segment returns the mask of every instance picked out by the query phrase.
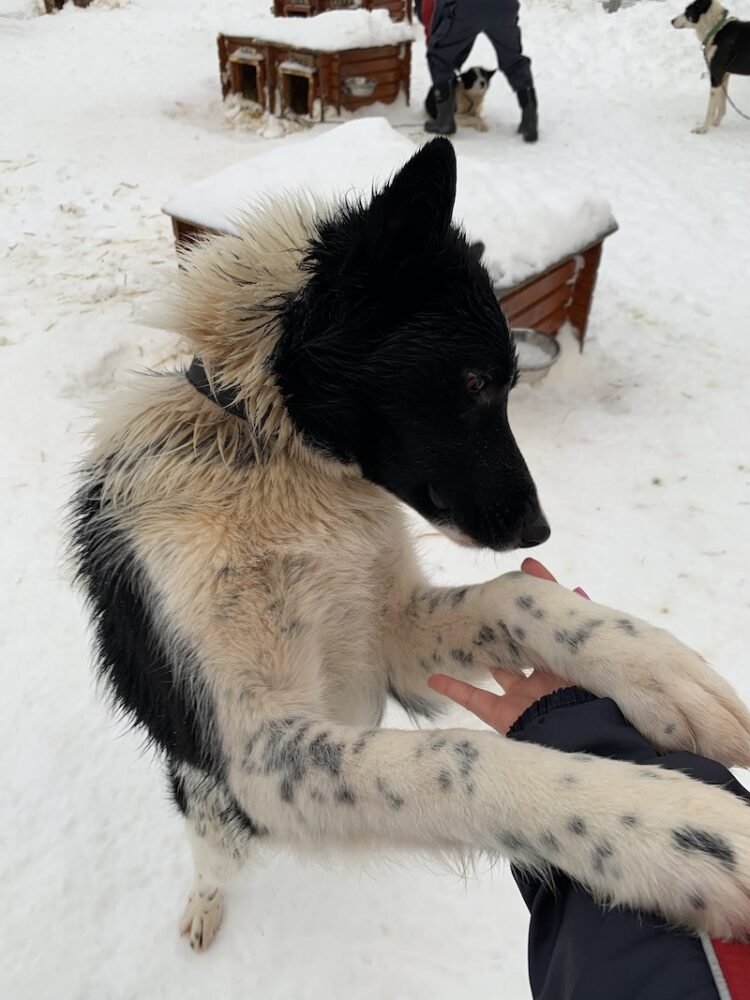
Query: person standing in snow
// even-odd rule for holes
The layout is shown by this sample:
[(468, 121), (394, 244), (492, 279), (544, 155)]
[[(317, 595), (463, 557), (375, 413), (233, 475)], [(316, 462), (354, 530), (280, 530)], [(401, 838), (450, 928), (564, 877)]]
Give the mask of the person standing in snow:
[(506, 77), (517, 98), (522, 111), (522, 117), (518, 130), (526, 142), (535, 142), (538, 137), (537, 101), (532, 76), (530, 59), (523, 54), (519, 24), (519, 0), (415, 0), (416, 13), (425, 29), (427, 41), (427, 57), (437, 109), (437, 117), (425, 122), (425, 131), (445, 135), (455, 134), (454, 76), (469, 54), (478, 33), (485, 33), (495, 48), (499, 69)]
[[(535, 1000), (684, 1000), (750, 1000), (750, 944), (721, 942), (692, 936), (669, 927), (656, 916), (602, 907), (581, 887), (558, 871), (542, 879), (513, 868), (513, 876), (530, 913), (528, 952), (530, 987)], [(429, 687), (463, 706), (501, 734), (518, 741), (536, 743), (568, 753), (584, 753), (685, 772), (698, 781), (719, 785), (750, 802), (750, 793), (720, 764), (687, 752), (659, 754), (624, 717), (615, 703), (572, 686), (548, 673), (534, 671), (529, 677), (500, 669), (491, 671), (505, 692), (501, 697), (445, 675), (432, 675)], [(555, 578), (537, 560), (526, 559), (522, 571), (551, 581)], [(598, 848), (601, 863), (615, 852), (611, 844), (602, 843)], [(637, 827), (642, 818), (623, 814), (623, 824)], [(704, 903), (696, 892), (692, 904), (699, 908)], [(648, 839), (644, 835), (644, 851), (648, 851)]]

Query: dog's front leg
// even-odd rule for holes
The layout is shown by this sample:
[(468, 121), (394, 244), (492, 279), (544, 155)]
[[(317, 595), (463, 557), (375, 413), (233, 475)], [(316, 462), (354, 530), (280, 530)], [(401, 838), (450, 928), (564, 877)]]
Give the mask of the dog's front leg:
[[(446, 707), (446, 702), (426, 685), (431, 673), (446, 672), (470, 681), (485, 678), (491, 665), (522, 668), (524, 661), (518, 641), (487, 594), (487, 584), (461, 587), (441, 588), (420, 584), (386, 608), (383, 631), (384, 658), (392, 695), (412, 714), (430, 717)], [(519, 636), (523, 638), (523, 629), (519, 629)]]
[(553, 864), (590, 889), (599, 899), (661, 912), (670, 920), (718, 935), (750, 932), (750, 833), (746, 805), (724, 790), (698, 783), (680, 773), (518, 743), (489, 732), (456, 729), (430, 732), (366, 730), (295, 714), (245, 722), (244, 738), (234, 738), (226, 768), (231, 792), (239, 806), (254, 818), (260, 837), (308, 846), (338, 842), (365, 847), (453, 850), (464, 856), (483, 852), (506, 855), (519, 864), (537, 870)]
[(692, 749), (731, 765), (750, 762), (750, 715), (730, 686), (697, 655), (668, 633), (636, 618), (583, 599), (557, 584), (519, 573), (510, 573), (480, 585), (463, 588), (414, 589), (393, 622), (383, 630), (393, 688), (422, 694), (429, 673), (442, 672), (465, 675), (494, 663), (512, 667), (535, 666), (554, 673), (601, 696), (613, 697), (625, 715), (657, 746), (667, 749)]
[(692, 131), (695, 134), (705, 134), (713, 123), (719, 107), (721, 103), (721, 87), (712, 87), (710, 93), (709, 101), (705, 119), (703, 123), (695, 127)]

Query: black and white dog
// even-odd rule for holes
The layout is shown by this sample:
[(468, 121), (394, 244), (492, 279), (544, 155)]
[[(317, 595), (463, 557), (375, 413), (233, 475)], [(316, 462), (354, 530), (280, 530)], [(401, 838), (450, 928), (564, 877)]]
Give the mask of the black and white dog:
[[(473, 127), (483, 132), (489, 128), (482, 117), (483, 104), (490, 81), (496, 70), (488, 70), (481, 67), (472, 67), (464, 72), (456, 75), (453, 82), (455, 103), (455, 111), (458, 124)], [(431, 87), (425, 102), (425, 110), (429, 117), (433, 119), (437, 116), (437, 109), (433, 90)]]
[(337, 843), (506, 856), (539, 872), (554, 864), (605, 901), (663, 913), (669, 921), (718, 935), (750, 935), (750, 812), (736, 796), (680, 774), (508, 740), (488, 730), (381, 730), (380, 721), (389, 695), (414, 715), (432, 719), (443, 703), (427, 684), (434, 670), (477, 680), (495, 663), (519, 671), (531, 663), (614, 700), (656, 747), (692, 750), (729, 764), (750, 763), (750, 716), (729, 686), (698, 656), (667, 633), (534, 577), (511, 573), (475, 586), (437, 587), (423, 576), (404, 515), (404, 503), (462, 544), (503, 550), (540, 544), (550, 535), (534, 483), (507, 421), (508, 395), (517, 377), (513, 343), (486, 270), (452, 219), (457, 184), (452, 143), (440, 138), (424, 146), (372, 201), (322, 209), (307, 200), (278, 202), (254, 215), (237, 235), (210, 239), (185, 256), (176, 326), (199, 357), (188, 370), (141, 377), (109, 405), (83, 468), (73, 508), (72, 539), (78, 574), (91, 610), (100, 670), (116, 701), (159, 750), (192, 847), (196, 873), (181, 926), (196, 950), (209, 946), (222, 918), (222, 886), (274, 842), (304, 848)]
[(710, 95), (705, 121), (692, 130), (701, 135), (709, 130), (709, 126), (719, 126), (726, 112), (728, 79), (730, 75), (750, 75), (750, 23), (731, 17), (726, 9), (716, 0), (694, 0), (682, 14), (672, 20), (673, 28), (694, 28), (701, 43), (710, 75)]

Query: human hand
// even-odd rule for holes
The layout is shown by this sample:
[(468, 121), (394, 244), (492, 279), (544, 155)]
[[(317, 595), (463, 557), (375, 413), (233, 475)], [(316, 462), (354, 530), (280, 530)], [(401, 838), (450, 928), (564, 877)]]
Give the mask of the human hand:
[[(465, 708), (504, 736), (521, 715), (535, 702), (545, 695), (570, 685), (555, 675), (534, 670), (528, 675), (520, 674), (499, 667), (490, 669), (493, 676), (505, 693), (498, 695), (443, 674), (432, 675), (427, 682), (430, 688)], [(526, 558), (522, 564), (521, 570), (529, 575), (555, 582), (555, 578), (543, 565), (533, 558)], [(581, 588), (576, 588), (576, 592), (586, 597)]]

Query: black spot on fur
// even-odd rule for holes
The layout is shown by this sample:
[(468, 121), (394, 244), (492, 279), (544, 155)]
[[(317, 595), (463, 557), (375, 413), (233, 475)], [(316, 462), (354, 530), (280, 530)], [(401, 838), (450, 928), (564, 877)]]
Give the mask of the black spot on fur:
[(649, 768), (641, 767), (639, 771), (639, 777), (651, 780), (660, 780), (664, 777), (658, 768)]
[(336, 802), (349, 805), (354, 805), (356, 801), (356, 798), (354, 794), (346, 785), (342, 785), (335, 793), (335, 798)]
[(535, 602), (534, 598), (530, 595), (521, 595), (514, 600), (517, 607), (528, 612), (534, 606)]
[(635, 827), (639, 824), (639, 820), (637, 816), (632, 814), (625, 814), (620, 817), (620, 821), (624, 826), (632, 828)]
[(591, 637), (595, 629), (603, 624), (603, 619), (589, 619), (575, 630), (561, 629), (556, 630), (553, 634), (554, 639), (559, 643), (566, 644), (572, 653), (577, 653), (580, 647), (584, 645)]
[(513, 637), (520, 642), (524, 641), (526, 637), (526, 632), (522, 627), (518, 626), (514, 626), (512, 630)]
[(483, 624), (480, 628), (474, 640), (473, 639), (475, 645), (481, 645), (487, 643), (494, 642), (496, 638), (496, 634), (493, 628), (486, 624)]
[(528, 841), (520, 835), (511, 832), (503, 831), (497, 835), (497, 839), (500, 844), (509, 851), (516, 852), (526, 849), (528, 846)]
[(564, 784), (572, 785), (578, 783), (579, 778), (575, 775), (570, 773), (563, 775), (562, 780)]
[(585, 836), (588, 831), (587, 825), (584, 819), (579, 816), (572, 816), (567, 823), (567, 829), (572, 833), (581, 836)]
[(287, 803), (292, 803), (294, 796), (294, 783), (291, 777), (286, 776), (281, 780), (279, 788), (279, 793), (281, 800)]
[[(411, 693), (401, 693), (393, 684), (389, 679), (387, 691), (389, 697), (396, 701), (412, 719), (421, 718), (433, 719), (437, 713), (436, 708), (426, 699)], [(431, 672), (429, 664), (426, 669)]]
[(439, 593), (435, 593), (429, 598), (428, 611), (431, 616), (435, 611), (441, 602), (441, 596)]
[[(157, 600), (128, 533), (118, 523), (110, 502), (104, 498), (101, 481), (89, 481), (76, 493), (71, 510), (71, 540), (77, 579), (85, 594), (92, 619), (99, 674), (104, 678), (117, 705), (135, 724), (145, 730), (151, 743), (166, 753), (172, 761), (183, 762), (215, 774), (223, 768), (214, 742), (206, 736), (213, 728), (212, 700), (194, 655), (185, 642), (173, 652), (164, 644), (164, 630), (151, 617)], [(109, 462), (120, 467), (125, 459), (113, 457)], [(180, 660), (179, 671), (172, 665), (175, 654)]]
[(344, 747), (343, 743), (331, 741), (328, 733), (324, 732), (315, 737), (310, 743), (307, 752), (312, 764), (328, 772), (332, 776), (337, 778), (340, 774)]
[(687, 852), (698, 852), (709, 856), (715, 859), (726, 869), (732, 871), (736, 868), (736, 856), (731, 846), (722, 836), (692, 827), (686, 827), (671, 831), (673, 841), (680, 850)]
[(362, 753), (372, 738), (377, 734), (378, 730), (369, 730), (364, 732), (360, 735), (352, 746), (352, 753), (356, 755)]
[(609, 841), (604, 840), (594, 846), (592, 861), (593, 868), (598, 874), (604, 871), (606, 860), (614, 856), (614, 849)]
[(689, 897), (689, 905), (695, 910), (705, 910), (706, 906), (705, 898), (698, 893), (692, 893)]
[(452, 785), (452, 778), (450, 774), (447, 770), (442, 770), (438, 775), (438, 783), (443, 791), (447, 791), (451, 789)]
[(664, 729), (664, 735), (671, 735), (675, 733), (676, 729), (676, 724), (668, 724)]
[(463, 740), (453, 745), (453, 749), (458, 759), (459, 773), (467, 784), (475, 763), (479, 756), (479, 752), (475, 746), (467, 740)]
[(466, 596), (468, 588), (462, 588), (451, 591), (450, 595), (450, 601), (453, 608), (459, 607), (463, 602)]
[(546, 849), (550, 851), (558, 851), (560, 848), (560, 843), (556, 836), (550, 832), (545, 832), (541, 837), (541, 842)]
[(634, 637), (638, 635), (638, 631), (632, 621), (625, 618), (616, 620), (615, 624), (615, 628), (624, 632), (629, 635)]
[(376, 779), (376, 787), (391, 808), (397, 810), (403, 807), (405, 803), (403, 798), (398, 795), (391, 787), (384, 778), (378, 776)]
[(451, 649), (451, 656), (454, 661), (463, 665), (470, 665), (473, 661), (473, 653), (470, 651), (462, 649)]

